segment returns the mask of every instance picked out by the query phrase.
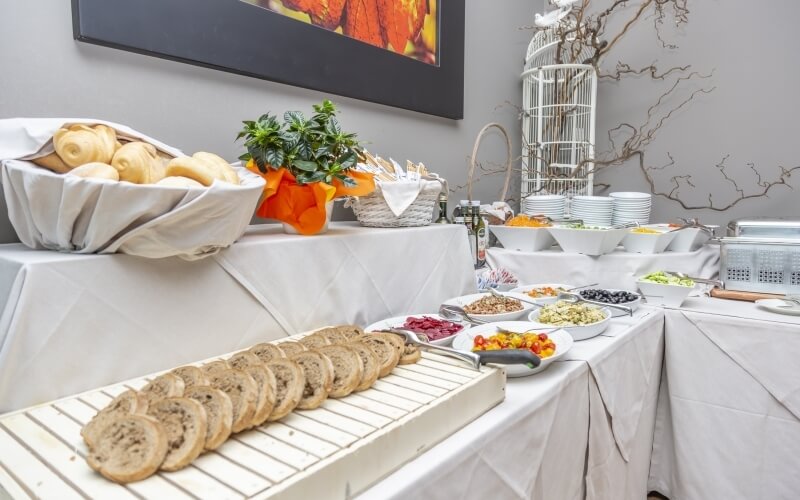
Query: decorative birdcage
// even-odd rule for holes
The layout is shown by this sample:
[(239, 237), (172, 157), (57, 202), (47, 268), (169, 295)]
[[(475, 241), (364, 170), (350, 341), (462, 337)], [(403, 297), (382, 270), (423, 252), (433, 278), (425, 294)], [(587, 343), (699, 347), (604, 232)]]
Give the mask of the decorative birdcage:
[(594, 164), (590, 162), (594, 156), (597, 78), (595, 68), (590, 64), (582, 63), (591, 57), (591, 50), (563, 33), (568, 33), (563, 24), (537, 31), (529, 45), (523, 74), (523, 113), (522, 126), (523, 136), (521, 193), (522, 199), (532, 194), (560, 194), (568, 197), (592, 194)]

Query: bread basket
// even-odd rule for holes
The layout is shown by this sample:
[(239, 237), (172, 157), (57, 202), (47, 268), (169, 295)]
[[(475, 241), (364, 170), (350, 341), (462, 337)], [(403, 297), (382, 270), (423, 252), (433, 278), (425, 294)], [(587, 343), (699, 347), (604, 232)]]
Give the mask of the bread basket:
[(436, 177), (429, 180), (423, 180), (423, 185), (416, 198), (400, 215), (396, 215), (391, 209), (385, 199), (379, 182), (374, 192), (367, 196), (350, 198), (345, 206), (351, 206), (359, 223), (364, 226), (371, 227), (391, 228), (396, 227), (415, 227), (431, 225), (434, 208), (438, 200), (438, 195), (444, 188), (444, 182)]

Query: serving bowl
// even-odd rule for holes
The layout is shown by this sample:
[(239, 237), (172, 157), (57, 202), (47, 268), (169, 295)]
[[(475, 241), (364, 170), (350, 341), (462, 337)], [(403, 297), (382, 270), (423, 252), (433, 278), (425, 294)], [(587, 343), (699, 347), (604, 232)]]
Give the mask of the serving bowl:
[[(391, 328), (402, 328), (408, 318), (413, 317), (421, 318), (425, 316), (441, 320), (449, 321), (464, 326), (461, 330), (452, 335), (436, 340), (429, 341), (430, 344), (442, 346), (450, 346), (455, 336), (465, 331), (470, 325), (458, 321), (446, 318), (438, 314), (433, 314), (427, 313), (425, 314), (410, 314), (391, 318), (376, 322), (365, 328), (365, 331), (369, 332), (372, 331), (387, 330)], [(420, 333), (424, 334), (424, 332), (415, 332)]]
[(627, 233), (621, 242), (627, 252), (634, 253), (651, 254), (662, 253), (680, 232), (671, 232), (667, 229), (663, 230), (660, 228), (649, 228), (660, 232), (656, 234), (652, 233), (639, 233), (631, 231)]
[[(605, 317), (603, 320), (593, 323), (585, 325), (563, 326), (559, 327), (568, 332), (575, 341), (579, 341), (589, 339), (599, 335), (605, 331), (609, 326), (612, 315), (611, 309), (605, 307), (599, 308)], [(535, 322), (543, 326), (553, 328), (558, 326), (539, 322), (539, 316), (540, 310), (536, 309), (528, 315), (528, 321)]]
[[(695, 227), (690, 227), (671, 233), (675, 235), (666, 248), (667, 252), (691, 252), (700, 249), (713, 236), (707, 232)], [(667, 231), (676, 228), (666, 224), (651, 224), (644, 227)], [(716, 231), (719, 226), (715, 225), (707, 225), (712, 231)]]
[[(522, 310), (510, 312), (493, 314), (475, 314), (469, 313), (470, 316), (476, 319), (488, 322), (512, 321), (525, 316), (531, 310), (536, 307), (534, 304), (526, 303), (526, 301), (532, 299), (524, 294), (509, 292), (504, 293), (505, 297), (519, 299), (522, 306)], [(464, 308), (470, 304), (486, 296), (491, 296), (491, 293), (477, 293), (449, 299), (442, 304), (447, 305), (455, 305)]]
[(636, 284), (649, 305), (660, 305), (668, 307), (680, 307), (684, 301), (695, 288), (697, 288), (697, 283), (693, 286), (687, 286), (671, 284), (665, 284), (646, 281), (639, 279)]
[(532, 300), (542, 305), (556, 302), (559, 298), (557, 296), (531, 297), (527, 292), (534, 289), (539, 289), (548, 287), (555, 289), (563, 289), (565, 290), (575, 288), (571, 285), (561, 284), (534, 284), (530, 285), (519, 286), (510, 290), (512, 292), (519, 293), (528, 297), (528, 300)]
[(538, 251), (547, 249), (553, 246), (555, 243), (553, 236), (549, 233), (546, 227), (528, 227), (495, 225), (488, 225), (489, 230), (506, 249), (524, 251)]
[[(610, 292), (625, 292), (633, 294), (637, 296), (635, 300), (627, 302), (622, 302), (617, 305), (629, 307), (634, 313), (638, 309), (641, 304), (642, 300), (642, 295), (639, 293), (627, 290), (607, 288), (601, 289)], [(626, 312), (622, 310), (609, 307), (608, 309), (611, 311), (613, 317), (629, 316)], [(578, 294), (582, 297), (584, 296), (579, 293), (586, 290), (581, 290)]]
[(508, 330), (521, 333), (528, 331), (539, 331), (544, 330), (556, 345), (555, 353), (549, 357), (541, 359), (540, 365), (533, 369), (523, 365), (506, 365), (506, 372), (508, 377), (519, 377), (528, 376), (543, 371), (556, 360), (564, 356), (573, 345), (573, 337), (563, 329), (547, 331), (551, 328), (540, 323), (524, 321), (506, 321), (502, 322), (476, 326), (458, 333), (454, 336), (452, 347), (458, 350), (471, 352), (473, 345), (474, 336), (481, 335), (488, 337), (497, 333), (498, 327)]
[(627, 234), (628, 229), (612, 229), (608, 228), (592, 229), (581, 229), (566, 227), (551, 227), (547, 229), (552, 235), (564, 252), (571, 253), (578, 253), (593, 256), (603, 255), (612, 252)]

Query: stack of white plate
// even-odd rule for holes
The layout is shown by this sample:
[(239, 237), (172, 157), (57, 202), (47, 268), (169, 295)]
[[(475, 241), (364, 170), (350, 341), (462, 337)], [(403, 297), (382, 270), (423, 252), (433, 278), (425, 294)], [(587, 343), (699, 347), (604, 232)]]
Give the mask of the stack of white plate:
[(608, 226), (612, 225), (614, 204), (614, 198), (599, 196), (579, 196), (572, 197), (570, 217), (576, 219), (581, 219), (585, 225), (598, 226)]
[(563, 218), (565, 210), (566, 200), (565, 196), (561, 195), (531, 195), (523, 200), (522, 211), (528, 215), (542, 215), (553, 218)]
[(613, 200), (613, 216), (612, 221), (614, 225), (635, 222), (642, 224), (649, 224), (652, 201), (652, 197), (650, 193), (630, 192), (616, 192), (609, 195)]

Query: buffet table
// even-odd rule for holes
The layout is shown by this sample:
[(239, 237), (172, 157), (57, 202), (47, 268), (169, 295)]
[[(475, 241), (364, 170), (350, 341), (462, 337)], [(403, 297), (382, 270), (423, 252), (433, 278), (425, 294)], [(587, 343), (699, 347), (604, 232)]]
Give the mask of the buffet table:
[(665, 361), (665, 377), (659, 402), (649, 487), (675, 500), (687, 500), (704, 498), (765, 499), (795, 498), (800, 490), (800, 476), (797, 465), (800, 449), (800, 317), (781, 315), (762, 310), (754, 304), (705, 298), (691, 298), (679, 309), (666, 310)]
[(359, 499), (417, 498), (444, 499), (526, 498), (563, 499), (645, 498), (663, 349), (663, 313), (658, 309), (642, 308), (631, 318), (616, 318), (603, 335), (575, 344), (564, 360), (557, 361), (545, 371), (534, 376), (508, 380), (505, 401), (365, 492)]
[(487, 248), (487, 263), (492, 268), (505, 268), (515, 275), (521, 285), (541, 283), (558, 283), (571, 284), (576, 286), (597, 283), (602, 287), (621, 289), (636, 290), (636, 278), (655, 270), (667, 270), (686, 273), (691, 276), (713, 278), (717, 277), (719, 266), (719, 247), (711, 245), (706, 245), (694, 252), (667, 252), (659, 254), (641, 254), (624, 252), (620, 249), (610, 254), (596, 257), (572, 253), (565, 253), (560, 250), (551, 250), (536, 252), (526, 252), (501, 248)]
[(81, 255), (31, 250), (19, 244), (0, 245), (0, 413), (227, 352), (333, 323), (366, 324), (408, 312), (433, 312), (446, 299), (476, 290), (464, 226), (446, 225), (388, 230), (363, 228), (354, 223), (334, 223), (327, 234), (309, 237), (286, 235), (278, 225), (252, 226), (238, 243), (213, 257), (191, 263), (176, 258), (153, 260), (121, 255)]

